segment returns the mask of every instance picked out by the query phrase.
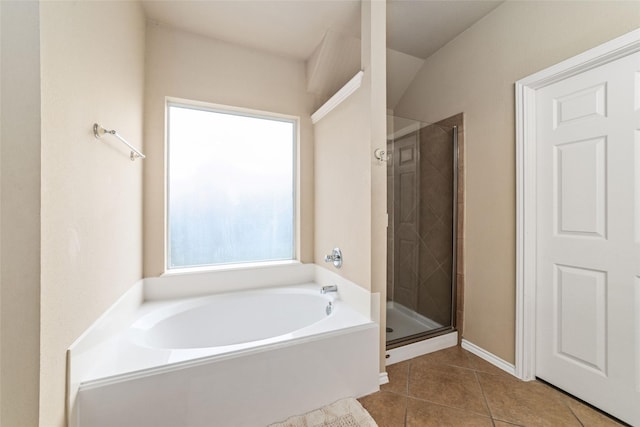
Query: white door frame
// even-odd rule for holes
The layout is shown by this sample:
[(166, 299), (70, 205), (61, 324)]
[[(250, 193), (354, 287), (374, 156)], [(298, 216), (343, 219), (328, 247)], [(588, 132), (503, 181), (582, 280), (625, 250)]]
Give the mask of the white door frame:
[[(541, 88), (640, 51), (640, 28), (516, 82), (515, 86), (516, 104), (516, 298), (516, 328), (515, 373), (518, 378), (529, 381), (535, 379), (536, 329), (536, 204), (536, 91)], [(640, 92), (636, 96), (640, 103)]]

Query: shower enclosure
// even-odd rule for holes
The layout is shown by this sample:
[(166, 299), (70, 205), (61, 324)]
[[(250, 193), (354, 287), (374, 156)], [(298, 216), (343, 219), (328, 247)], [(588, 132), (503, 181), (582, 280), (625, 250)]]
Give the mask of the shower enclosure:
[(429, 124), (393, 116), (388, 116), (387, 162), (387, 200), (389, 219), (387, 249), (387, 348), (389, 349), (454, 330), (456, 326), (456, 243), (458, 167), (458, 156), (457, 127), (438, 124)]

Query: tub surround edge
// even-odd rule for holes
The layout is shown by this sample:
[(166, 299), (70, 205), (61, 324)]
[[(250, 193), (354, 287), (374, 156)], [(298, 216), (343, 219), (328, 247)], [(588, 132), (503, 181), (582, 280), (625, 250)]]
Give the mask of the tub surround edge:
[(312, 282), (314, 278), (313, 264), (307, 264), (296, 262), (290, 263), (279, 263), (241, 268), (186, 271), (166, 274), (159, 277), (144, 278), (144, 301), (150, 301), (194, 297), (219, 293), (273, 287), (286, 286)]
[(105, 342), (115, 335), (133, 319), (135, 314), (143, 302), (144, 286), (144, 279), (140, 279), (130, 288), (70, 345), (67, 351), (67, 393), (66, 400), (69, 427), (76, 427), (78, 414), (75, 403), (81, 380), (85, 377), (95, 362), (100, 344)]
[[(212, 363), (230, 360), (242, 357), (246, 355), (253, 355), (267, 352), (290, 346), (293, 343), (304, 344), (315, 340), (316, 336), (306, 336), (285, 341), (276, 342), (262, 346), (258, 348), (249, 348), (229, 353), (211, 355), (153, 367), (97, 379), (89, 380), (80, 385), (79, 390), (83, 391), (125, 382), (138, 379), (194, 368)], [(328, 338), (349, 333), (364, 331), (375, 327), (374, 323), (366, 323), (338, 331), (335, 331), (323, 334), (324, 337)]]
[(351, 281), (328, 269), (313, 263), (314, 271), (314, 281), (321, 286), (328, 285), (337, 285), (339, 297), (361, 314), (379, 324), (379, 315), (377, 310), (372, 310), (375, 305), (375, 296), (380, 294), (375, 294)]
[(363, 287), (351, 281), (328, 269), (315, 264), (293, 263), (254, 266), (249, 268), (237, 268), (224, 270), (194, 271), (167, 274), (159, 277), (144, 278), (144, 302), (172, 299), (195, 297), (220, 293), (285, 286), (314, 282), (321, 286), (334, 284), (338, 286), (338, 295), (344, 301), (366, 317), (379, 323), (377, 310), (372, 310), (375, 306), (375, 295)]

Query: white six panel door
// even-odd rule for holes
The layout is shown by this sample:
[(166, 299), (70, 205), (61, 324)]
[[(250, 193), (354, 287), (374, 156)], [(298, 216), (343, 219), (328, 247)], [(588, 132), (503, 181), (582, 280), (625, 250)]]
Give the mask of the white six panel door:
[(536, 90), (537, 243), (536, 264), (536, 375), (545, 380), (633, 425), (640, 425), (640, 52)]

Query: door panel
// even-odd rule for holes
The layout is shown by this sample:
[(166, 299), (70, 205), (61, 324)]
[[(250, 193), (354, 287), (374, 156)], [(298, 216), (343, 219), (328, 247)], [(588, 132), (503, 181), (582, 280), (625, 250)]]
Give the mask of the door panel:
[(580, 368), (589, 369), (606, 376), (606, 296), (607, 279), (606, 272), (565, 266), (555, 265), (555, 304), (557, 308), (556, 320), (558, 324), (553, 326), (557, 333), (557, 353), (567, 358), (569, 363), (576, 364)]
[(640, 274), (640, 145), (638, 136), (640, 129), (640, 52), (536, 90), (537, 241), (536, 266), (536, 372), (537, 376), (632, 424), (640, 426), (640, 334), (638, 278)]
[(578, 235), (605, 238), (606, 194), (606, 137), (600, 137), (592, 139), (561, 144), (554, 147), (555, 172), (557, 179), (554, 183), (554, 189), (556, 193), (554, 210), (555, 214), (556, 233), (567, 235)]
[(557, 98), (553, 100), (554, 116), (554, 129), (562, 125), (570, 124), (573, 120), (584, 119), (597, 116), (606, 117), (606, 84), (599, 84), (593, 87), (582, 89), (564, 96)]

